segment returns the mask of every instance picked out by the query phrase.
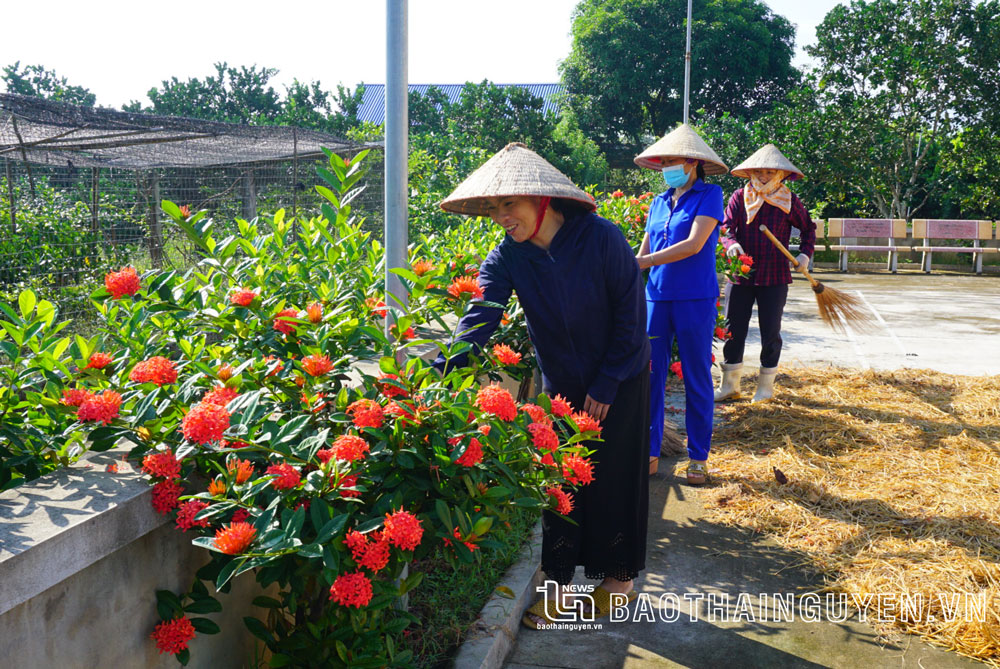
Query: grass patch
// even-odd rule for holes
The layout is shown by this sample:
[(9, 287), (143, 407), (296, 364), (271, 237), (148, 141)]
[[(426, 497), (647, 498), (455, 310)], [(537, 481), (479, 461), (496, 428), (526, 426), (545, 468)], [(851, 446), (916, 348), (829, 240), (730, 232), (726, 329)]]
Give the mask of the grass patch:
[(518, 507), (511, 515), (509, 528), (500, 522), (488, 537), (502, 546), (484, 554), (476, 561), (470, 564), (460, 563), (454, 568), (440, 556), (411, 563), (411, 573), (418, 571), (425, 573), (424, 581), (410, 594), (409, 609), (420, 621), (404, 631), (403, 647), (413, 651), (415, 666), (427, 668), (446, 667), (462, 641), (475, 623), (482, 608), (493, 593), (504, 573), (516, 560), (521, 549), (538, 519), (538, 515)]

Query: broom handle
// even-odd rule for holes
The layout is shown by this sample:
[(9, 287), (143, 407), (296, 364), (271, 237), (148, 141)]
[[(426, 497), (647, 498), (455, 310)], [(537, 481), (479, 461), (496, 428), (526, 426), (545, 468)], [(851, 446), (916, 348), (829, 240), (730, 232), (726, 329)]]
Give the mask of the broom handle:
[(779, 250), (792, 262), (796, 269), (808, 279), (812, 286), (816, 286), (819, 282), (811, 276), (804, 264), (800, 264), (797, 260), (788, 250), (773, 234), (764, 224), (760, 224), (759, 228), (778, 250)]

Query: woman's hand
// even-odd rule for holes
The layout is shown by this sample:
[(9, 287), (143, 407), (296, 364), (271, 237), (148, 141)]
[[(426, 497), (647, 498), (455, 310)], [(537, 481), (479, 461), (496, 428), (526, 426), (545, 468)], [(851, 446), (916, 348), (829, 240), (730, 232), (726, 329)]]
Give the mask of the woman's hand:
[(738, 243), (734, 243), (728, 248), (726, 253), (729, 258), (734, 258), (740, 255), (744, 255), (745, 253), (743, 247)]
[(636, 260), (639, 266), (640, 270), (644, 270), (652, 266), (649, 255), (637, 255)]
[(607, 414), (611, 404), (604, 404), (595, 400), (588, 394), (585, 400), (584, 411), (591, 415), (595, 419), (599, 421), (603, 421)]

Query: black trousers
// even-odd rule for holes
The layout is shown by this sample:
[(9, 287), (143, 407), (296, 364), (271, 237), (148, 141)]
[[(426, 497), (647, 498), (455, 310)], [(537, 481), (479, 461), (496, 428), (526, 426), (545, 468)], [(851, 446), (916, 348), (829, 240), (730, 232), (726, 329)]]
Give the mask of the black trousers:
[[(596, 451), (590, 458), (595, 463), (594, 482), (573, 491), (574, 507), (569, 516), (575, 522), (571, 523), (550, 511), (543, 512), (542, 569), (548, 578), (564, 585), (571, 582), (577, 565), (583, 565), (586, 578), (599, 580), (609, 577), (624, 581), (635, 579), (645, 567), (648, 507), (649, 403), (649, 371), (645, 370), (638, 375), (621, 383), (602, 426), (603, 441), (586, 442), (587, 447)], [(568, 397), (578, 410), (582, 410), (585, 395)]]
[(788, 290), (788, 284), (761, 286), (727, 284), (726, 289), (726, 311), (731, 337), (724, 345), (723, 350), (725, 364), (734, 364), (743, 362), (745, 343), (754, 304), (756, 301), (761, 341), (761, 351), (760, 358), (761, 366), (770, 368), (778, 365), (782, 348), (781, 323)]

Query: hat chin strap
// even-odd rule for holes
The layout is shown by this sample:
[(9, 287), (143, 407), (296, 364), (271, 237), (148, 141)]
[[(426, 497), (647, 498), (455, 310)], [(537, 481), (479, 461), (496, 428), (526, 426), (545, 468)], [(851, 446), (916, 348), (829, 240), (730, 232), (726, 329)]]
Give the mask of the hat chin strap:
[(529, 236), (528, 240), (533, 239), (538, 234), (545, 214), (548, 208), (551, 198), (550, 196), (542, 196), (540, 203), (539, 210), (536, 217), (535, 227), (533, 233)]

